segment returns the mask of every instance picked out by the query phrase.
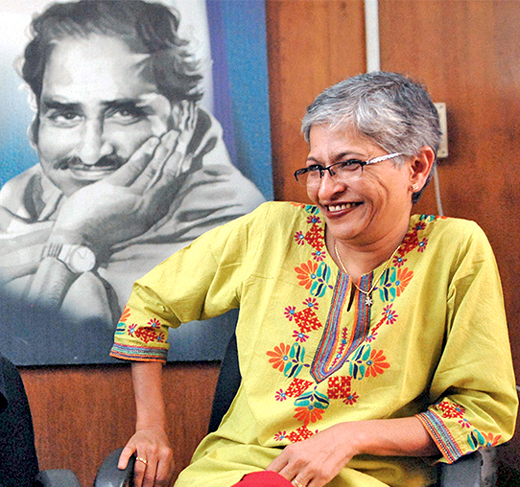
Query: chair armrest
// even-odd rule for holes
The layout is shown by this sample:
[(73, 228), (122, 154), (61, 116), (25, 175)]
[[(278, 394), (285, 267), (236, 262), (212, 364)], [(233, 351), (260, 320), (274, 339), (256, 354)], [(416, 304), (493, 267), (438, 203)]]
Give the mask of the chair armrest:
[(451, 464), (440, 464), (440, 487), (479, 487), (481, 484), (481, 470), (483, 461), (482, 456), (477, 450), (460, 458), (455, 462)]
[(36, 485), (44, 487), (81, 487), (79, 482), (77, 478), (72, 471), (64, 469), (53, 469), (51, 470), (46, 470), (39, 473), (36, 477)]
[(109, 455), (104, 461), (97, 473), (94, 483), (94, 487), (125, 487), (129, 485), (133, 475), (135, 460), (134, 456), (131, 457), (125, 470), (120, 470), (117, 465), (123, 449), (122, 447)]

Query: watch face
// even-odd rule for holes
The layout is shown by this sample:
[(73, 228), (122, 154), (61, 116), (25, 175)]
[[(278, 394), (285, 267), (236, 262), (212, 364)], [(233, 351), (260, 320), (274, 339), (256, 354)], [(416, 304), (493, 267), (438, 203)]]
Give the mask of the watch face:
[(72, 271), (78, 273), (82, 273), (87, 272), (91, 270), (95, 267), (96, 260), (95, 255), (88, 247), (80, 246), (73, 250), (70, 256), (69, 265)]

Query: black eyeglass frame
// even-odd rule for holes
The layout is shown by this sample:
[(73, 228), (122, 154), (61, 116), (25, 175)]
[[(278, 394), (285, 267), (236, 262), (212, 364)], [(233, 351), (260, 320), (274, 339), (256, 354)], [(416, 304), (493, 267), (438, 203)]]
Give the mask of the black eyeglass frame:
[(305, 185), (302, 180), (297, 178), (308, 173), (319, 171), (320, 177), (320, 181), (323, 177), (326, 170), (331, 178), (337, 174), (332, 168), (339, 165), (345, 166), (358, 165), (361, 169), (365, 166), (381, 162), (398, 157), (403, 155), (403, 153), (392, 153), (390, 154), (382, 155), (366, 161), (355, 159), (351, 159), (334, 163), (328, 166), (323, 166), (319, 164), (314, 164), (310, 166), (296, 170), (294, 174), (295, 179), (301, 184)]

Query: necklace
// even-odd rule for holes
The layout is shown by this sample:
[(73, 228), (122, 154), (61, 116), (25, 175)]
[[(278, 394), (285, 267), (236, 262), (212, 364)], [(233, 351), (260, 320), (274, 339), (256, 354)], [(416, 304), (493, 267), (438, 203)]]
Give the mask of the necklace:
[[(376, 279), (374, 279), (374, 283), (368, 291), (366, 291), (358, 287), (356, 283), (352, 279), (352, 283), (357, 290), (362, 293), (366, 296), (365, 301), (366, 306), (371, 307), (373, 303), (373, 301), (370, 295), (376, 286), (378, 282), (384, 273), (388, 268), (391, 261), (401, 246), (399, 245), (394, 251), (386, 262), (386, 263), (383, 269)], [(334, 240), (334, 248), (336, 256), (340, 263), (342, 269), (344, 273), (348, 275), (348, 273), (340, 256), (337, 246), (336, 240)]]

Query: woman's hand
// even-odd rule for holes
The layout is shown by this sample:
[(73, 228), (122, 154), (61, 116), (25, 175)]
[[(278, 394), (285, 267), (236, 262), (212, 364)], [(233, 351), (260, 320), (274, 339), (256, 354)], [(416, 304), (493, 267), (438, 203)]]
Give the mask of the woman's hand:
[(162, 364), (158, 362), (133, 362), (132, 367), (132, 374), (137, 414), (136, 431), (124, 449), (120, 457), (119, 468), (125, 469), (130, 456), (136, 454), (134, 482), (136, 487), (169, 487), (174, 471), (173, 453), (170, 446), (165, 427), (166, 423), (166, 414), (162, 389)]
[(317, 434), (304, 441), (287, 446), (277, 458), (266, 469), (277, 472), (297, 486), (312, 487), (323, 487), (341, 471), (355, 455), (364, 454), (369, 454), (381, 456), (434, 456), (439, 455), (439, 450), (425, 428), (417, 417), (413, 417), (340, 423)]
[(277, 458), (268, 466), (267, 470), (275, 471), (296, 485), (300, 484), (305, 487), (322, 487), (332, 480), (350, 460), (357, 453), (354, 448), (354, 444), (349, 440), (347, 432), (348, 423), (341, 423), (319, 433), (306, 440), (296, 443), (287, 446)]
[(118, 467), (122, 469), (126, 468), (129, 458), (135, 453), (136, 459), (134, 471), (134, 483), (135, 487), (166, 487), (170, 485), (174, 472), (174, 466), (173, 455), (166, 432), (161, 428), (144, 429), (137, 430), (125, 447), (120, 457)]

